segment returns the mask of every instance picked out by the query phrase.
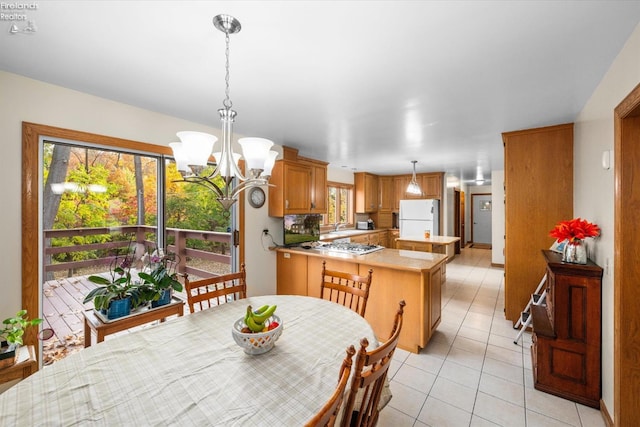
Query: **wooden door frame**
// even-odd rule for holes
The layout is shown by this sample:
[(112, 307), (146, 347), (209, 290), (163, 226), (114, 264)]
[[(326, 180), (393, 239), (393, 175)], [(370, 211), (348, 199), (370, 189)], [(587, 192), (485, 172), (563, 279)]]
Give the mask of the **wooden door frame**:
[(614, 356), (614, 425), (621, 426), (636, 425), (640, 408), (640, 366), (638, 362), (638, 353), (640, 346), (640, 312), (637, 305), (640, 300), (640, 265), (638, 265), (638, 233), (633, 225), (640, 221), (640, 213), (637, 208), (640, 202), (640, 191), (637, 180), (638, 166), (640, 155), (640, 87), (639, 83), (614, 110), (615, 159), (614, 164), (615, 183), (614, 188)]
[(492, 196), (492, 193), (472, 193), (471, 195), (471, 199), (470, 216), (471, 228), (470, 239), (471, 243), (477, 243), (475, 242), (474, 241), (474, 220), (473, 216), (474, 206), (474, 197), (477, 196)]
[(453, 191), (454, 217), (453, 221), (454, 227), (454, 237), (460, 237), (462, 238), (455, 243), (455, 254), (461, 254), (461, 247), (464, 242), (464, 237), (461, 237), (461, 231), (462, 228), (461, 217), (464, 213), (461, 210), (461, 190), (458, 188), (454, 188)]
[[(38, 124), (22, 122), (22, 193), (21, 197), (22, 209), (22, 274), (21, 294), (22, 308), (31, 313), (40, 313), (41, 299), (40, 249), (39, 217), (40, 195), (41, 191), (39, 176), (39, 142), (41, 138), (59, 139), (97, 144), (116, 148), (120, 148), (172, 156), (170, 147), (108, 136)], [(244, 262), (244, 197), (240, 197), (238, 225), (240, 229), (240, 239), (239, 264)], [(24, 340), (25, 345), (33, 345), (37, 347), (37, 335), (38, 331), (33, 328), (29, 328), (25, 331)], [(42, 359), (38, 350), (38, 360)]]

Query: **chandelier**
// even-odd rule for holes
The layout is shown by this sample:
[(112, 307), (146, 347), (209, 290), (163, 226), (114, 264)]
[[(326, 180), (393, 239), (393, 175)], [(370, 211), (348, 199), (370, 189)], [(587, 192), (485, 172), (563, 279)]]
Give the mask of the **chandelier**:
[(417, 160), (410, 161), (413, 163), (413, 174), (410, 182), (408, 186), (407, 185), (406, 193), (416, 195), (422, 195), (422, 191), (418, 183), (417, 184), (416, 171), (416, 166)]
[[(251, 137), (238, 139), (243, 155), (233, 152), (232, 145), (233, 123), (237, 112), (233, 110), (229, 94), (229, 36), (241, 30), (240, 22), (234, 17), (227, 15), (218, 15), (213, 18), (213, 25), (225, 34), (226, 47), (225, 52), (225, 97), (222, 108), (218, 110), (222, 124), (222, 139), (220, 149), (213, 149), (218, 138), (207, 133), (191, 131), (185, 131), (176, 133), (181, 142), (173, 142), (169, 144), (172, 149), (177, 168), (182, 176), (181, 182), (192, 183), (204, 186), (211, 190), (227, 212), (238, 199), (240, 192), (251, 187), (267, 185), (278, 153), (270, 149), (273, 145), (272, 141), (262, 138)], [(203, 173), (211, 155), (215, 158), (216, 166), (212, 173), (208, 174)], [(238, 165), (240, 157), (244, 158), (247, 175), (243, 174)], [(220, 177), (223, 185), (214, 182), (215, 177)], [(233, 186), (234, 178), (240, 182)]]

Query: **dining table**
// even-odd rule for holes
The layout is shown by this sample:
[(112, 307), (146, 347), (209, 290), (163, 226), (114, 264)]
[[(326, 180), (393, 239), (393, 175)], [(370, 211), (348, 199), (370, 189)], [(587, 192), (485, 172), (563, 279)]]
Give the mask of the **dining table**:
[[(314, 297), (283, 295), (253, 296), (223, 304), (127, 334), (112, 337), (42, 369), (0, 395), (0, 426), (154, 425), (241, 426), (301, 426), (317, 413), (336, 388), (340, 368), (348, 346), (353, 345), (358, 349), (361, 338), (367, 338), (374, 348), (378, 342), (369, 323), (355, 312), (336, 303)], [(276, 313), (282, 321), (283, 331), (272, 350), (260, 355), (249, 355), (232, 338), (233, 323), (244, 316), (248, 305), (256, 308), (267, 304), (277, 306)]]

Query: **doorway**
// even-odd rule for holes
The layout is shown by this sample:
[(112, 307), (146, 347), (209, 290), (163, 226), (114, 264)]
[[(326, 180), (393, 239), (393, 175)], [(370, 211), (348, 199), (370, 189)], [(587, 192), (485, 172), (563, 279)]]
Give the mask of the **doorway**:
[(460, 237), (461, 239), (455, 243), (455, 254), (461, 254), (461, 243), (464, 240), (463, 235), (465, 235), (460, 232), (463, 230), (463, 205), (461, 195), (461, 191), (456, 188), (453, 190), (454, 198), (454, 237)]
[(638, 349), (640, 345), (640, 312), (637, 305), (640, 300), (640, 263), (638, 263), (638, 244), (639, 234), (633, 224), (640, 222), (640, 191), (637, 184), (638, 165), (640, 164), (640, 91), (639, 84), (614, 110), (615, 163), (614, 261), (614, 425), (623, 426), (637, 425), (640, 408), (640, 366), (638, 362)]
[(476, 248), (485, 248), (490, 249), (492, 240), (492, 197), (490, 193), (478, 193), (471, 195), (472, 208), (471, 217), (471, 236), (472, 246)]
[[(23, 140), (22, 149), (23, 168), (22, 173), (22, 307), (31, 314), (36, 313), (43, 319), (43, 284), (46, 280), (44, 254), (43, 204), (43, 186), (46, 181), (43, 175), (43, 145), (45, 141), (64, 141), (68, 144), (82, 143), (114, 152), (129, 153), (153, 158), (159, 171), (171, 163), (171, 150), (167, 147), (49, 126), (23, 122), (22, 127)], [(174, 179), (167, 179), (168, 175), (157, 172), (153, 193), (157, 191), (157, 198), (151, 210), (158, 213), (150, 219), (158, 231), (153, 233), (159, 244), (171, 251), (180, 244), (183, 252), (178, 254), (184, 261), (204, 258), (206, 264), (211, 261), (224, 265), (228, 272), (234, 264), (234, 257), (241, 256), (239, 263), (243, 262), (242, 245), (234, 247), (241, 239), (231, 239), (234, 223), (223, 225), (221, 231), (212, 231), (211, 227), (216, 216), (205, 210), (198, 216), (206, 221), (205, 228), (198, 228), (186, 223), (185, 208), (192, 217), (196, 210), (186, 202), (198, 200), (199, 195), (194, 193), (196, 186), (184, 186), (183, 190), (189, 192), (181, 201), (176, 202), (177, 210), (170, 207), (156, 210), (155, 205), (161, 206), (160, 199), (167, 198), (166, 194), (177, 193), (169, 187), (176, 184)], [(42, 361), (42, 348), (37, 339), (37, 329), (25, 331), (24, 344), (37, 346), (38, 360)], [(203, 274), (215, 275), (223, 273), (196, 265), (185, 265), (185, 271), (196, 276)], [(239, 224), (241, 229), (243, 224), (243, 202), (241, 200)], [(120, 209), (128, 209), (129, 202), (110, 206)], [(222, 253), (210, 249), (221, 244), (227, 249)], [(94, 204), (83, 203), (82, 209), (94, 209)], [(235, 212), (225, 216), (227, 221), (236, 217)], [(136, 200), (140, 194), (134, 192), (132, 200)], [(62, 174), (61, 183), (69, 180)], [(105, 242), (94, 242), (89, 245), (101, 245)], [(207, 206), (219, 206), (212, 202)], [(175, 218), (171, 216), (171, 212), (176, 212)], [(187, 246), (194, 242), (196, 247)], [(140, 228), (137, 224), (128, 226)], [(57, 247), (50, 254), (58, 252)], [(166, 178), (158, 180), (162, 175)]]

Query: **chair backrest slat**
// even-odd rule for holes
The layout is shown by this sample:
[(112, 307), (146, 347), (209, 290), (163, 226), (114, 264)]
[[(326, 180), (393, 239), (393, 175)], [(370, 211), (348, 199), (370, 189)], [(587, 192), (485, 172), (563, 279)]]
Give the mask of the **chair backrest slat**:
[(326, 261), (323, 261), (322, 270), (321, 297), (349, 308), (364, 317), (372, 278), (373, 271), (370, 269), (367, 276), (362, 276), (355, 274), (326, 269)]
[(242, 299), (246, 298), (246, 273), (245, 266), (243, 263), (239, 272), (232, 273), (194, 281), (189, 280), (188, 275), (185, 275), (185, 289), (187, 296), (187, 301), (192, 314), (195, 310), (196, 306), (201, 310), (222, 304), (228, 301)]
[[(369, 344), (366, 338), (361, 339), (361, 346), (356, 356), (354, 371), (341, 422), (342, 427), (352, 426), (365, 427), (375, 426), (377, 422), (379, 413), (378, 407), (391, 361), (399, 340), (402, 324), (405, 302), (400, 300), (398, 310), (395, 316), (392, 332), (388, 340), (373, 350), (366, 351)], [(358, 399), (359, 404), (355, 404)]]

